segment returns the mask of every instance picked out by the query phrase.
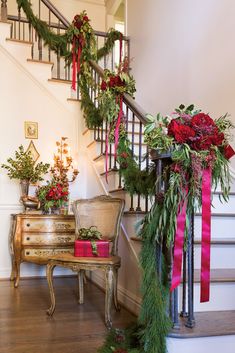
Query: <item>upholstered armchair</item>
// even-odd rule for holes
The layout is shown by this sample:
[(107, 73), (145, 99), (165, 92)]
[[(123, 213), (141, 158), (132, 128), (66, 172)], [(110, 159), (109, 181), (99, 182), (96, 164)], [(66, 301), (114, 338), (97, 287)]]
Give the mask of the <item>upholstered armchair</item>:
[(124, 201), (120, 199), (107, 196), (100, 196), (90, 199), (82, 199), (78, 200), (73, 203), (73, 211), (75, 215), (76, 225), (76, 233), (77, 235), (80, 228), (88, 228), (95, 225), (102, 235), (102, 240), (108, 240), (110, 243), (110, 256), (105, 258), (99, 257), (76, 257), (71, 254), (61, 254), (51, 257), (47, 266), (47, 278), (50, 291), (51, 305), (47, 312), (49, 315), (53, 315), (55, 308), (55, 298), (52, 279), (53, 277), (53, 271), (56, 266), (61, 266), (72, 270), (78, 273), (79, 287), (79, 303), (83, 305), (84, 299), (84, 275), (85, 271), (102, 270), (105, 272), (105, 281), (106, 285), (105, 290), (105, 323), (108, 328), (112, 327), (111, 312), (111, 304), (113, 299), (116, 310), (119, 310), (117, 295), (117, 290), (118, 270), (121, 264), (121, 260), (118, 254), (118, 239), (120, 231), (120, 225), (124, 207)]

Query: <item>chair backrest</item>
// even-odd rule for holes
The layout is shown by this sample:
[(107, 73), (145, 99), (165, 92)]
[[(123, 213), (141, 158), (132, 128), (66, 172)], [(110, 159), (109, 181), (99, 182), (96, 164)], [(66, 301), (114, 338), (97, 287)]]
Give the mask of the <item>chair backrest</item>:
[(116, 256), (117, 252), (117, 246), (118, 238), (120, 231), (121, 218), (124, 210), (124, 200), (117, 198), (113, 198), (109, 196), (102, 195), (89, 199), (81, 199), (74, 201), (73, 206), (73, 211), (75, 216), (76, 224), (76, 233), (77, 235), (80, 228), (88, 228), (92, 226), (96, 226), (98, 231), (100, 231), (102, 235), (102, 239), (108, 240), (112, 243), (111, 254)]

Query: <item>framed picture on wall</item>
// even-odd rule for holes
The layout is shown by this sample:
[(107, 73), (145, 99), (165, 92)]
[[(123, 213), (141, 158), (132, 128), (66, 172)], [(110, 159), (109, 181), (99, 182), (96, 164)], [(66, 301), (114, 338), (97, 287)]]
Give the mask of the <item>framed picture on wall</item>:
[(24, 124), (25, 134), (25, 138), (28, 139), (38, 139), (38, 124), (37, 122), (25, 121)]
[(40, 155), (35, 146), (33, 142), (34, 141), (31, 141), (28, 147), (26, 152), (30, 152), (32, 159), (33, 157), (34, 163), (38, 160), (38, 159), (40, 156)]

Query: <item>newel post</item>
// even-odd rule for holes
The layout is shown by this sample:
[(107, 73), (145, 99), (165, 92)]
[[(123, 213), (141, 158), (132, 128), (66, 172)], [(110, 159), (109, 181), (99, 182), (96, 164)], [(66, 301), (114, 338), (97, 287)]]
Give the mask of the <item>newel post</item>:
[(0, 20), (4, 22), (8, 21), (7, 20), (7, 0), (1, 0), (1, 15)]

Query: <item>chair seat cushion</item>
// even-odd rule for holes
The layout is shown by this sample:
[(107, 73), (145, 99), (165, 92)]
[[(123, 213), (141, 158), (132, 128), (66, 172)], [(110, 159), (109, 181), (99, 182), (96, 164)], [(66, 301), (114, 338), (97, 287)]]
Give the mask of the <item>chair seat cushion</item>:
[(120, 264), (121, 259), (120, 258), (119, 256), (112, 256), (104, 258), (98, 257), (76, 257), (73, 255), (69, 253), (65, 253), (67, 254), (60, 254), (49, 257), (49, 260), (57, 261), (66, 263), (67, 262), (77, 263), (86, 264), (106, 265), (111, 265)]

